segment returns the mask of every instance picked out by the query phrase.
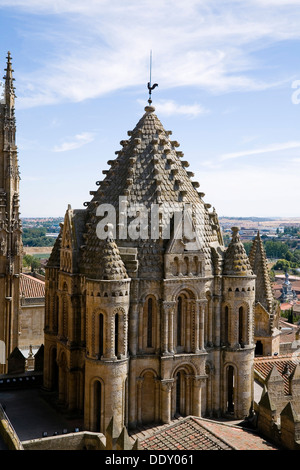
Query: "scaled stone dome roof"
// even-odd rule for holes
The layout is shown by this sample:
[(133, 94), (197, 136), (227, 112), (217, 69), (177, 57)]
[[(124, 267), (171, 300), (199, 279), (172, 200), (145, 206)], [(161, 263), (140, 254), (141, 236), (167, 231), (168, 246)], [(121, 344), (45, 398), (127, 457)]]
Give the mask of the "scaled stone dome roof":
[(106, 239), (97, 239), (99, 240), (96, 246), (93, 247), (92, 252), (91, 260), (88, 272), (90, 278), (105, 280), (120, 280), (127, 279), (128, 275), (124, 264), (121, 258), (118, 246), (113, 239), (109, 232)]
[(239, 235), (239, 231), (238, 227), (232, 227), (232, 239), (225, 253), (224, 265), (223, 274), (225, 275), (240, 276), (244, 276), (253, 275), (253, 272), (250, 263), (249, 259), (246, 252), (243, 244), (240, 239)]
[[(101, 181), (96, 182), (98, 191), (90, 191), (93, 196), (90, 202), (85, 203), (87, 212), (86, 217), (85, 246), (82, 252), (82, 265), (84, 271), (89, 270), (89, 266), (93, 261), (93, 252), (98, 243), (96, 232), (96, 228), (99, 218), (96, 213), (98, 207), (102, 204), (111, 204), (119, 211), (119, 196), (126, 197), (127, 205), (142, 204), (149, 210), (151, 206), (155, 204), (159, 206), (161, 227), (169, 220), (170, 208), (182, 210), (185, 205), (189, 204), (193, 206), (195, 227), (201, 243), (207, 264), (211, 264), (211, 243), (219, 244), (219, 239), (217, 233), (219, 226), (215, 211), (213, 217), (208, 211), (210, 205), (204, 203), (203, 199), (204, 194), (197, 191), (199, 183), (192, 181), (193, 173), (186, 170), (189, 165), (183, 158), (183, 153), (178, 150), (179, 143), (170, 139), (171, 131), (166, 131), (154, 112), (155, 108), (151, 106), (146, 106), (144, 114), (132, 131), (128, 131), (129, 138), (120, 142), (122, 149), (115, 152), (117, 156), (114, 160), (108, 160), (109, 169), (103, 171), (105, 178)], [(140, 270), (147, 272), (157, 272), (162, 269), (162, 259), (163, 247), (159, 240), (143, 239), (132, 240), (128, 239), (119, 239), (117, 232), (115, 238), (117, 246), (133, 246), (139, 248)]]

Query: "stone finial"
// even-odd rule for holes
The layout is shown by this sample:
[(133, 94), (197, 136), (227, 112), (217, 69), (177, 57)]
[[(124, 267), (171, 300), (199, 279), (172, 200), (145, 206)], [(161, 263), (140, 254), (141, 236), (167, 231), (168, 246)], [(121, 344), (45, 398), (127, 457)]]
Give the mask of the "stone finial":
[(266, 379), (266, 383), (269, 385), (271, 382), (275, 383), (273, 382), (283, 383), (283, 379), (276, 366), (274, 365), (268, 375)]
[(232, 240), (234, 241), (238, 241), (240, 240), (239, 233), (240, 228), (236, 226), (235, 226), (231, 228), (232, 232)]
[(145, 112), (149, 114), (155, 112), (155, 107), (150, 105), (148, 106), (147, 106), (144, 108)]
[(281, 417), (285, 416), (287, 418), (293, 422), (295, 423), (300, 421), (299, 420), (299, 419), (295, 409), (292, 403), (290, 402), (288, 402), (286, 406), (283, 409), (280, 414)]
[(105, 436), (106, 438), (106, 450), (115, 450), (115, 446), (120, 433), (118, 427), (117, 428), (115, 421), (113, 416), (106, 430)]
[(121, 433), (116, 442), (116, 450), (132, 450), (132, 443), (128, 434), (126, 427), (123, 427), (123, 429)]
[(139, 439), (137, 438), (134, 443), (133, 448), (132, 446), (132, 450), (142, 450)]
[(253, 272), (246, 252), (243, 244), (240, 239), (239, 234), (239, 227), (232, 227), (232, 239), (225, 253), (224, 266), (223, 275), (240, 276), (252, 276)]
[(269, 392), (266, 392), (261, 398), (261, 399), (259, 402), (259, 406), (260, 406), (267, 410), (274, 412), (276, 411), (276, 408), (269, 394)]

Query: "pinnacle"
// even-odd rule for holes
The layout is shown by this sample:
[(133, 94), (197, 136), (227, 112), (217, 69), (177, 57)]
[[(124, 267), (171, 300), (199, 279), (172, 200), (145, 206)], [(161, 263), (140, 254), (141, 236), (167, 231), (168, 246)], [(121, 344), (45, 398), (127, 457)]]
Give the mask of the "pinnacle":
[(256, 237), (253, 241), (250, 251), (249, 258), (251, 266), (256, 277), (256, 300), (262, 304), (266, 308), (269, 313), (271, 313), (273, 306), (274, 300), (270, 278), (267, 264), (267, 260), (265, 250), (259, 232), (258, 232)]
[(232, 239), (229, 245), (225, 254), (224, 267), (224, 275), (245, 276), (250, 275), (254, 275), (247, 255), (242, 242), (240, 240), (239, 231), (239, 227), (232, 227)]

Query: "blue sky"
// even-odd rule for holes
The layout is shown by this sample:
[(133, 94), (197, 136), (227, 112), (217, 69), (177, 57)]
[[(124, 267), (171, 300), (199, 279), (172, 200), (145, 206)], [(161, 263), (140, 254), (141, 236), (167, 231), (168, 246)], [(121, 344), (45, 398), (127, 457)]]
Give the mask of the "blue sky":
[(0, 64), (4, 73), (7, 51), (12, 54), (16, 91), (17, 141), (21, 174), (21, 217), (63, 216), (68, 204), (75, 208), (83, 208), (83, 203), (90, 199), (89, 191), (97, 189), (95, 182), (103, 178), (102, 171), (108, 168), (107, 161), (113, 159), (128, 131), (133, 129), (143, 113), (148, 98), (149, 58), (152, 49), (152, 80), (160, 85), (153, 91), (153, 102), (158, 116), (166, 130), (171, 130), (193, 171), (207, 202), (215, 208), (219, 216), (299, 217), (300, 185), (300, 19), (299, 0), (125, 0), (0, 0)]

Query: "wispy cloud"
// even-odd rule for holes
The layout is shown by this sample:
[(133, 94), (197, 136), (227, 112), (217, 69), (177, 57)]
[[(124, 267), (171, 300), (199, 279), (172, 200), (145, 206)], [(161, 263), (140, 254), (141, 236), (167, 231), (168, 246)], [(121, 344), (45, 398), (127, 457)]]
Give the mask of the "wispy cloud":
[[(63, 0), (59, 1), (47, 0), (1, 0), (0, 9), (7, 7), (35, 14), (35, 20), (30, 31), (31, 39), (35, 36), (52, 49), (46, 61), (36, 62), (33, 73), (22, 74), (18, 82), (19, 105), (24, 107), (68, 101), (79, 101), (100, 96), (127, 87), (144, 85), (149, 73), (149, 50), (153, 49), (153, 72), (156, 80), (163, 89), (180, 86), (199, 87), (214, 93), (223, 93), (235, 90), (263, 90), (283, 83), (288, 77), (281, 76), (268, 78), (262, 73), (260, 79), (256, 74), (257, 70), (263, 71), (262, 63), (254, 58), (253, 51), (267, 47), (277, 41), (300, 38), (299, 22), (300, 14), (297, 3), (289, 0), (282, 15), (283, 1), (269, 0), (275, 6), (265, 15), (267, 0), (232, 0), (232, 8), (228, 8), (228, 3), (217, 0), (189, 0), (183, 3), (178, 0), (139, 0), (116, 1), (102, 0)], [(39, 16), (43, 18), (48, 15), (47, 27)], [(191, 112), (198, 112), (196, 108)]]
[[(191, 104), (180, 104), (173, 100), (155, 100), (155, 108), (159, 115), (169, 116), (180, 115), (192, 118), (200, 115), (201, 114), (205, 114), (209, 112), (209, 110), (205, 108), (201, 105), (197, 103)], [(144, 104), (144, 101), (138, 100), (139, 104)]]
[[(211, 184), (212, 174), (210, 170), (201, 169), (195, 172), (195, 177), (199, 182), (201, 187), (205, 194), (204, 201), (215, 207), (219, 215), (229, 216), (233, 214), (240, 214), (245, 217), (254, 215), (259, 216), (295, 216), (300, 213), (295, 206), (286, 201), (300, 200), (300, 186), (298, 182), (299, 177), (297, 172), (291, 172), (289, 167), (280, 166), (280, 170), (277, 166), (264, 169), (258, 166), (250, 165), (241, 169), (226, 169), (214, 170), (213, 175), (214, 185)], [(283, 184), (284, 181), (284, 197), (276, 198), (276, 204), (274, 201), (274, 188), (281, 188)], [(226, 191), (224, 191), (224, 181), (226, 181)]]
[(267, 146), (255, 149), (240, 151), (241, 152), (236, 152), (228, 153), (221, 155), (219, 159), (222, 161), (230, 159), (245, 157), (253, 155), (257, 155), (262, 154), (273, 152), (298, 148), (300, 148), (300, 141), (289, 141), (291, 142), (279, 143), (271, 144)]
[(57, 152), (64, 152), (77, 149), (93, 141), (94, 139), (94, 134), (87, 132), (83, 132), (85, 133), (78, 134), (73, 137), (72, 140), (64, 142), (63, 143), (59, 145), (54, 147), (54, 151)]

